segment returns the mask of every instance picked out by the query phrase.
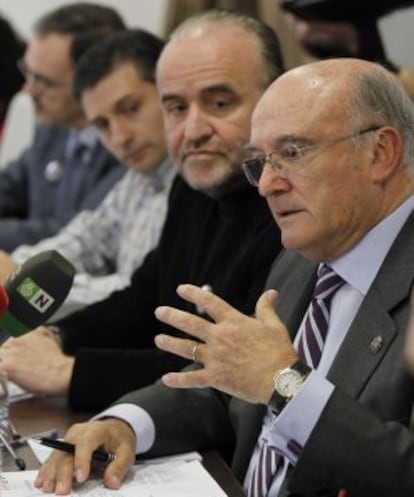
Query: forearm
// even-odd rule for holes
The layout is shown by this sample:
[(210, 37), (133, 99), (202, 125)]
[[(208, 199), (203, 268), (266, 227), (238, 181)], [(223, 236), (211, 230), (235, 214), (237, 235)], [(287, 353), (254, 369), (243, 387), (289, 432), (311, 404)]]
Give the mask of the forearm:
[(188, 362), (172, 355), (163, 353), (156, 349), (139, 349), (135, 350), (117, 349), (82, 349), (77, 352), (69, 392), (69, 404), (74, 408), (80, 410), (89, 410), (94, 411), (103, 408), (124, 394), (155, 382), (161, 375), (168, 371), (176, 371), (188, 364)]
[(114, 273), (106, 276), (94, 276), (84, 273), (79, 273), (75, 275), (72, 287), (64, 303), (53, 316), (53, 321), (61, 319), (90, 305), (103, 300), (110, 296), (110, 294), (127, 286), (129, 282), (129, 278), (125, 277), (118, 273)]
[(43, 239), (34, 245), (27, 245), (19, 246), (12, 254), (14, 258), (17, 262), (22, 262), (36, 254), (43, 251), (53, 249), (58, 251), (72, 263), (78, 272), (82, 272), (86, 271), (95, 274), (104, 274), (108, 271), (106, 260), (113, 258), (112, 252), (108, 254), (108, 249), (100, 250), (103, 246), (103, 240), (108, 240), (109, 236), (107, 224), (101, 216), (97, 216), (95, 212), (88, 211), (84, 211), (79, 214), (57, 234), (51, 237)]
[[(155, 439), (147, 455), (153, 457), (195, 450), (206, 450), (211, 449), (220, 450), (223, 454), (228, 455), (232, 453), (235, 441), (233, 428), (228, 415), (228, 405), (230, 397), (208, 388), (204, 389), (178, 390), (170, 389), (157, 380), (156, 384), (129, 393), (118, 400), (114, 405), (132, 404), (145, 410), (151, 418), (155, 428)], [(137, 430), (138, 444), (140, 435), (140, 426)]]

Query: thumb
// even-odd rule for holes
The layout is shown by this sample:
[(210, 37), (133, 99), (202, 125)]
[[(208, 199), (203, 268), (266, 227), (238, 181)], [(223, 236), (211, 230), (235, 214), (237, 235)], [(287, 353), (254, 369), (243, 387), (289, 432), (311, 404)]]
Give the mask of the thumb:
[(104, 477), (105, 485), (109, 488), (115, 490), (120, 488), (121, 483), (129, 469), (133, 465), (134, 461), (133, 453), (129, 450), (124, 450), (125, 448), (120, 449), (116, 454), (116, 459), (107, 466), (104, 473)]
[(279, 294), (276, 290), (270, 289), (263, 293), (259, 298), (256, 304), (256, 318), (262, 321), (279, 321), (275, 309), (277, 298)]

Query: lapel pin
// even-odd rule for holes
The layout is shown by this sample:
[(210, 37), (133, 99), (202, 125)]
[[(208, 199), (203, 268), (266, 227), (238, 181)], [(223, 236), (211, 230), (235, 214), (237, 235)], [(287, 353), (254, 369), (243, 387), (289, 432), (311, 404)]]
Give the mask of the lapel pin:
[(370, 343), (369, 347), (370, 351), (374, 354), (376, 354), (381, 351), (382, 347), (383, 347), (384, 341), (382, 337), (382, 336), (377, 335), (379, 336), (374, 337)]
[(59, 181), (63, 173), (63, 168), (61, 164), (58, 160), (52, 160), (46, 165), (44, 173), (46, 180), (51, 183), (55, 183)]

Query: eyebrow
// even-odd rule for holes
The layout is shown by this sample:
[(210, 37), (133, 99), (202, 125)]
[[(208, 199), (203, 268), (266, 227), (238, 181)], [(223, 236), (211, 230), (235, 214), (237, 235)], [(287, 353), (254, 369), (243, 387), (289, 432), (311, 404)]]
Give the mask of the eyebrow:
[(235, 91), (233, 87), (229, 85), (224, 83), (220, 83), (215, 85), (206, 87), (202, 91), (202, 93), (207, 93), (207, 94), (211, 93), (222, 92), (228, 92), (235, 93)]
[[(214, 85), (210, 86), (201, 89), (201, 94), (206, 94), (208, 95), (220, 92), (230, 93), (235, 94), (237, 93), (233, 87), (229, 85), (224, 83)], [(171, 94), (165, 93), (167, 94), (161, 95), (161, 103), (167, 102), (171, 100), (186, 100), (186, 96), (180, 94), (174, 93), (169, 93)]]
[[(315, 141), (311, 139), (295, 134), (287, 134), (276, 137), (272, 141), (272, 148), (275, 150), (283, 145), (291, 143), (295, 143), (306, 146), (307, 145), (311, 145), (315, 143)], [(257, 152), (259, 149), (252, 144), (247, 144), (245, 147), (246, 152)]]
[(167, 102), (171, 100), (182, 99), (178, 94), (166, 94), (164, 95), (160, 95), (161, 99), (162, 104), (163, 103)]
[(142, 100), (142, 96), (132, 92), (123, 95), (117, 100), (113, 103), (113, 109), (118, 112), (121, 111), (124, 105), (128, 105), (130, 103), (136, 103), (140, 104)]

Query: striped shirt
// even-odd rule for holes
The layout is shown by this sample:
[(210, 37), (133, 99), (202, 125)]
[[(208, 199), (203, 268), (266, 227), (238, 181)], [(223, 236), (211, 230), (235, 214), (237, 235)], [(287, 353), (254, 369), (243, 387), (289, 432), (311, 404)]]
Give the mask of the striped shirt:
[(95, 211), (84, 211), (80, 213), (55, 236), (44, 240), (33, 246), (21, 246), (12, 253), (13, 258), (18, 264), (42, 251), (53, 249), (57, 250), (75, 266), (77, 272), (73, 286), (66, 300), (55, 316), (60, 318), (85, 306), (105, 298), (113, 292), (127, 285), (134, 270), (140, 266), (147, 253), (157, 245), (166, 214), (168, 203), (168, 196), (175, 174), (175, 170), (166, 159), (151, 175), (145, 175), (133, 170), (128, 170), (121, 180), (115, 185)]

